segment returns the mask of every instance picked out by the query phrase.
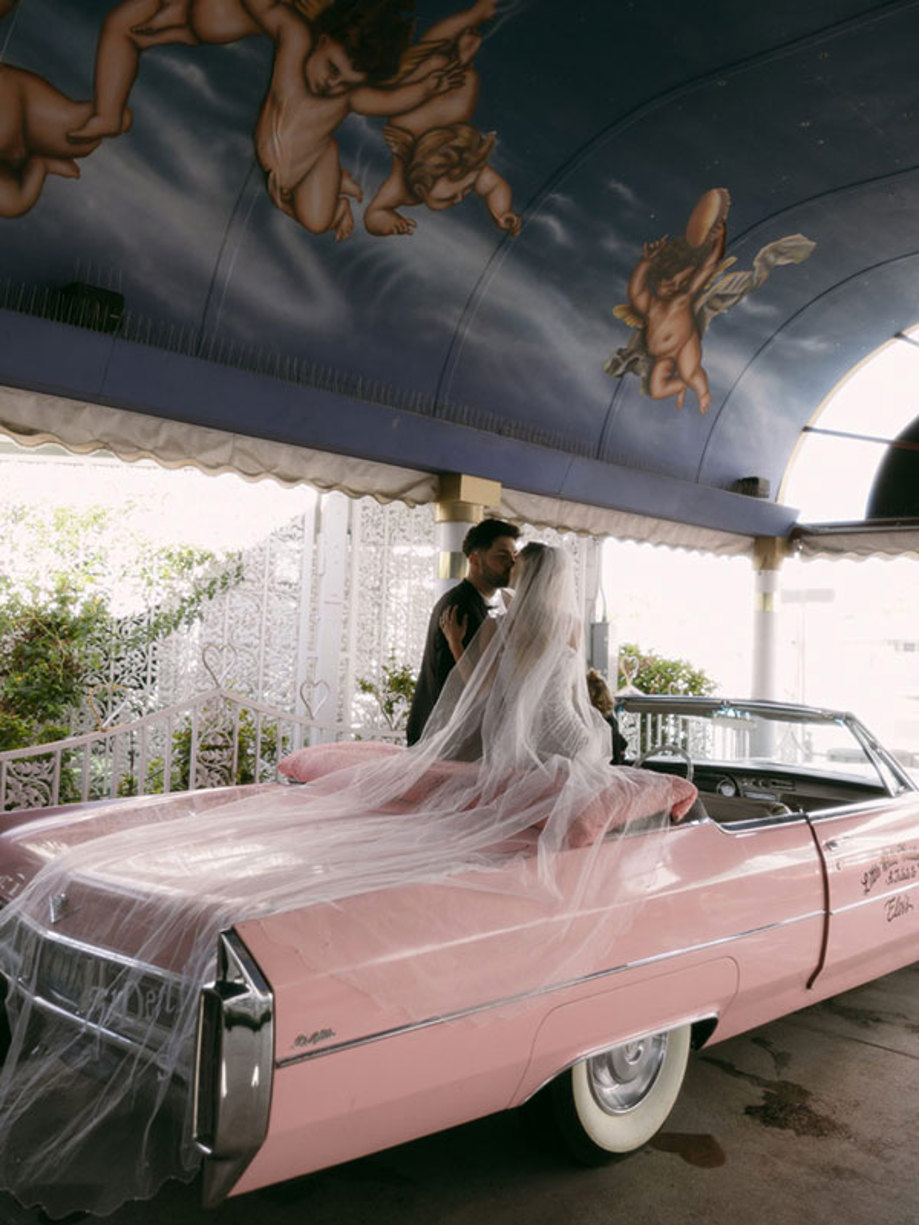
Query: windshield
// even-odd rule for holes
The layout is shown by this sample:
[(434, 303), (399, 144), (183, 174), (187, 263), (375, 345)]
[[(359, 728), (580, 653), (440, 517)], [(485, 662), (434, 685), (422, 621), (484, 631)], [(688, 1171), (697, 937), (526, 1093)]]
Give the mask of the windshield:
[(777, 717), (735, 706), (687, 714), (685, 705), (676, 713), (665, 713), (664, 709), (620, 709), (619, 724), (628, 741), (627, 759), (634, 760), (663, 746), (689, 753), (695, 763), (755, 768), (767, 765), (814, 773), (827, 777), (881, 784), (885, 791), (900, 791), (904, 785), (888, 764), (872, 755), (845, 717)]

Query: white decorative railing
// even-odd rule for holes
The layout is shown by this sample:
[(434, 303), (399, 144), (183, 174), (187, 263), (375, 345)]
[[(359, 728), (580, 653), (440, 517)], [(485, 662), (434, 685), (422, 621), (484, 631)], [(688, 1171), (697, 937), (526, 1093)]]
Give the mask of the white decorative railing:
[(111, 798), (209, 788), (237, 783), (275, 781), (279, 759), (304, 745), (352, 738), (356, 734), (394, 741), (402, 735), (388, 728), (355, 728), (291, 714), (217, 686), (189, 700), (132, 721), (45, 744), (0, 752), (0, 812)]

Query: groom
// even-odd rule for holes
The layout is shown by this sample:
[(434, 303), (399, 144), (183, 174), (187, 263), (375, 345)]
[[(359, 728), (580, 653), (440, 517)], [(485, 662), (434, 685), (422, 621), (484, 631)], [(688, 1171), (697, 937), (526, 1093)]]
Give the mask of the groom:
[(520, 533), (516, 526), (497, 519), (486, 519), (469, 529), (461, 545), (468, 564), (467, 576), (437, 601), (431, 613), (420, 673), (407, 722), (407, 744), (414, 744), (420, 737), (455, 660), (440, 626), (441, 615), (447, 608), (456, 607), (461, 619), (465, 618), (464, 649), (494, 607), (490, 602), (498, 590), (508, 586), (512, 567), (516, 556), (516, 541)]

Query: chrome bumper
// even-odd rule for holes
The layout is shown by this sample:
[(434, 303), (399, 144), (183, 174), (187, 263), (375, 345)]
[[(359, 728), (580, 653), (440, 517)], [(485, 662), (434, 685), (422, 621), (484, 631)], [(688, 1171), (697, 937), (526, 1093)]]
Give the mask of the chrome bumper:
[(205, 1156), (201, 1199), (206, 1208), (216, 1207), (234, 1186), (263, 1143), (268, 1130), (274, 1047), (274, 999), (269, 985), (237, 934), (230, 930), (219, 937), (216, 979), (201, 990), (194, 1081), (195, 1141)]

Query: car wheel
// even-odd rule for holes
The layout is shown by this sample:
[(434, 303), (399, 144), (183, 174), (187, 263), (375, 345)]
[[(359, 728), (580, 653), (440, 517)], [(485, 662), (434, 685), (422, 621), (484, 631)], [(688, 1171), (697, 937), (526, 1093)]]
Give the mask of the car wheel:
[(690, 1047), (691, 1027), (687, 1025), (610, 1048), (576, 1064), (547, 1087), (554, 1118), (564, 1144), (578, 1161), (587, 1165), (599, 1165), (632, 1152), (646, 1144), (664, 1124), (677, 1099), (684, 1078)]

